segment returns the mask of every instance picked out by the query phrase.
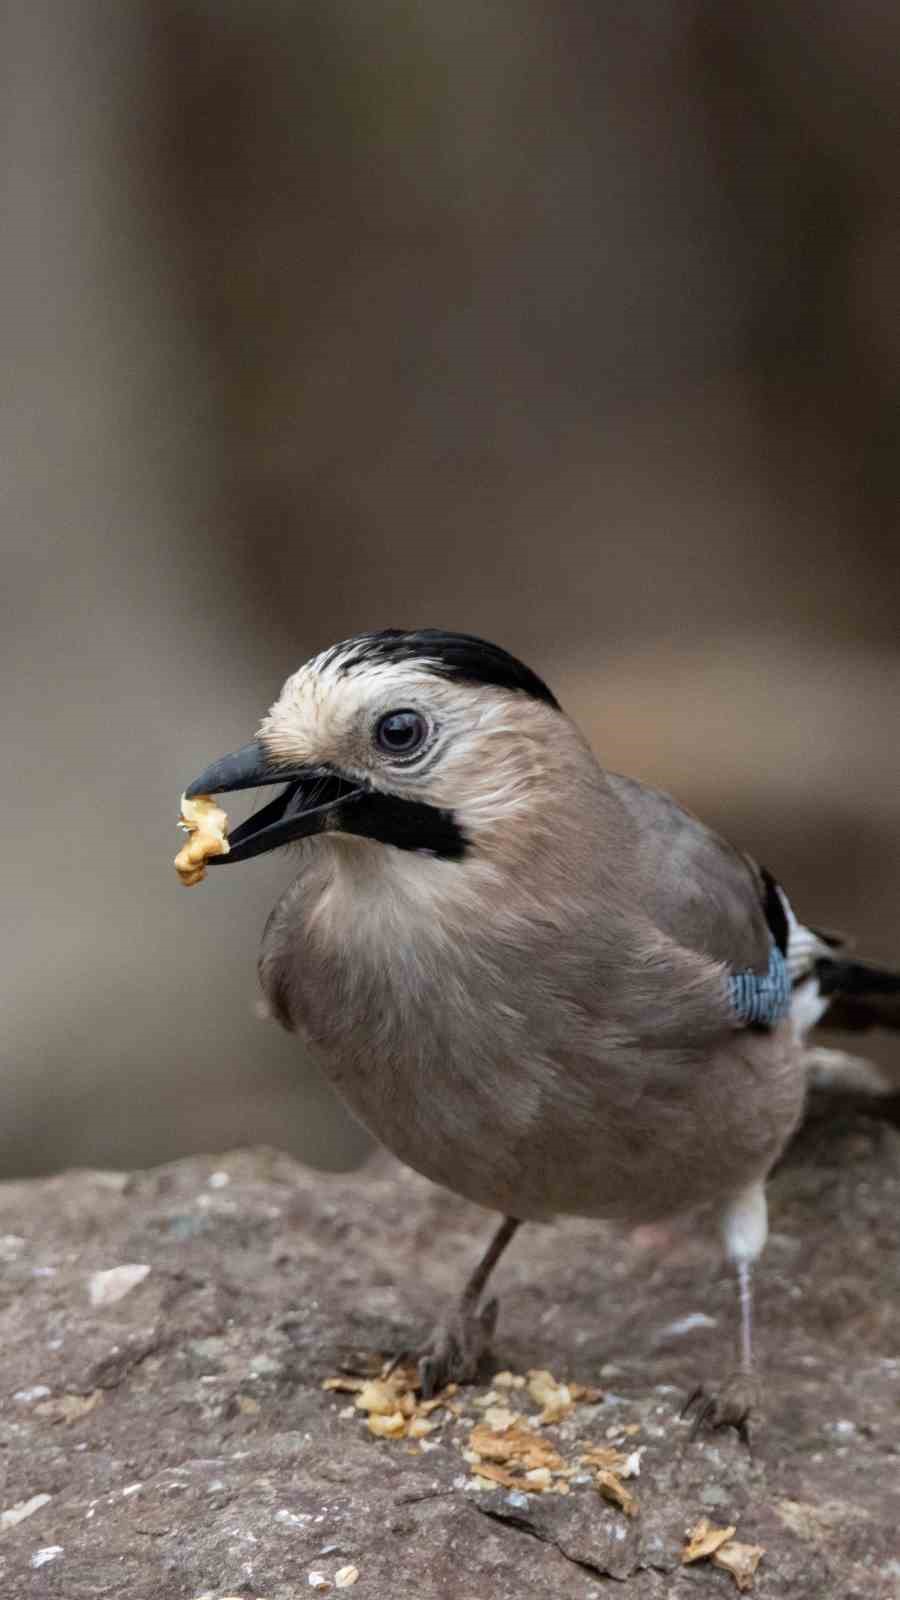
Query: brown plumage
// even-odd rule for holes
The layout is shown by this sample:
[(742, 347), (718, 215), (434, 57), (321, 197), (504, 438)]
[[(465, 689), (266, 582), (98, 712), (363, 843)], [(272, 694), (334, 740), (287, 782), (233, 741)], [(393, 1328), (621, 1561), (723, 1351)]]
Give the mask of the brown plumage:
[[(289, 680), (243, 760), (250, 778), (295, 783), (271, 843), (306, 833), (295, 859), (296, 876), (269, 918), (260, 959), (261, 982), (275, 1017), (307, 1038), (344, 1101), (377, 1138), (409, 1166), (475, 1201), (521, 1221), (568, 1213), (638, 1222), (713, 1204), (720, 1213), (726, 1250), (740, 1272), (744, 1308), (741, 1383), (704, 1405), (711, 1420), (745, 1426), (749, 1372), (749, 1270), (765, 1239), (764, 1179), (800, 1117), (805, 1087), (804, 1028), (787, 1016), (769, 1026), (745, 1027), (735, 1012), (728, 981), (733, 972), (766, 973), (775, 938), (792, 924), (804, 972), (830, 957), (827, 945), (801, 927), (759, 868), (664, 795), (602, 769), (580, 733), (536, 678), (500, 652), (484, 658), (464, 635), (396, 635), (365, 637), (317, 657)], [(493, 1325), (494, 1308), (477, 1313), (480, 1276), (449, 1333), (432, 1346), (423, 1367), (428, 1385), (470, 1372)], [(233, 836), (231, 861), (257, 849), (251, 838)], [(412, 751), (383, 747), (411, 732), (422, 739)], [(188, 792), (217, 788), (214, 767)]]

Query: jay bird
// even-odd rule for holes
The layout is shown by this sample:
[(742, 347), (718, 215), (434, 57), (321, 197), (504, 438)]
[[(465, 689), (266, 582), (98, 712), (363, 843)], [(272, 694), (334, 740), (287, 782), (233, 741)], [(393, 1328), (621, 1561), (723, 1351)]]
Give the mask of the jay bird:
[(209, 863), (223, 866), (296, 841), (295, 876), (267, 920), (258, 970), (271, 1014), (309, 1043), (349, 1109), (400, 1161), (504, 1218), (451, 1316), (419, 1356), (424, 1392), (474, 1376), (490, 1345), (497, 1301), (481, 1302), (489, 1274), (521, 1222), (569, 1214), (640, 1224), (712, 1207), (738, 1287), (738, 1363), (720, 1386), (695, 1391), (696, 1421), (746, 1432), (758, 1389), (751, 1342), (751, 1278), (767, 1234), (765, 1180), (800, 1119), (812, 1066), (840, 1058), (806, 1046), (812, 1025), (900, 1027), (900, 975), (849, 958), (834, 938), (803, 927), (774, 877), (663, 793), (604, 769), (544, 681), (502, 649), (464, 633), (390, 630), (356, 636), (318, 654), (289, 678), (252, 743), (212, 764), (186, 791), (190, 797), (276, 784), (281, 792), (231, 833), (229, 851)]

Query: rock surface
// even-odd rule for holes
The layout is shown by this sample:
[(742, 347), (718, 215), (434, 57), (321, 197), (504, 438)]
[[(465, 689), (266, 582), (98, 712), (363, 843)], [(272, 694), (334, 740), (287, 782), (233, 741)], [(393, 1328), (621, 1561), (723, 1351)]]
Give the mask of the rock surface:
[[(758, 1345), (767, 1374), (766, 1413), (750, 1455), (731, 1433), (691, 1444), (679, 1403), (698, 1376), (719, 1375), (729, 1364), (733, 1290), (703, 1229), (643, 1230), (628, 1237), (576, 1220), (522, 1231), (496, 1275), (503, 1302), (497, 1363), (603, 1386), (604, 1397), (541, 1431), (571, 1460), (581, 1442), (645, 1447), (630, 1488), (641, 1508), (631, 1519), (603, 1499), (592, 1482), (572, 1481), (567, 1496), (481, 1487), (463, 1453), (487, 1386), (460, 1393), (463, 1416), (440, 1412), (425, 1444), (372, 1437), (350, 1394), (322, 1391), (322, 1380), (419, 1337), (468, 1269), (491, 1225), (486, 1216), (384, 1159), (354, 1178), (316, 1175), (267, 1150), (191, 1160), (133, 1177), (88, 1171), (0, 1187), (3, 1381), (0, 1523), (0, 1594), (23, 1600), (190, 1600), (196, 1596), (278, 1600), (331, 1591), (339, 1569), (355, 1568), (358, 1600), (528, 1600), (539, 1597), (665, 1600), (738, 1593), (730, 1573), (706, 1563), (679, 1565), (686, 1530), (704, 1516), (765, 1550), (752, 1593), (801, 1600), (887, 1600), (900, 1592), (900, 1340), (897, 1321), (900, 1260), (900, 1133), (887, 1122), (834, 1103), (808, 1124), (772, 1184), (772, 1239), (758, 1279)], [(535, 1419), (527, 1391), (500, 1396)]]

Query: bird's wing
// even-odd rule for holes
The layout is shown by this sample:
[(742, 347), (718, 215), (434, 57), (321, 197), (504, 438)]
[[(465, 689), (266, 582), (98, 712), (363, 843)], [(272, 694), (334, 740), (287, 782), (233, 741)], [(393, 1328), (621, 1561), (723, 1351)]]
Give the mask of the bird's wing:
[(664, 793), (649, 788), (635, 780), (607, 772), (608, 781), (637, 829), (641, 900), (648, 915), (660, 929), (684, 947), (726, 964), (732, 971), (766, 973), (774, 941), (786, 953), (788, 925), (780, 894), (771, 876)]
[(610, 783), (638, 829), (642, 897), (646, 910), (658, 927), (681, 945), (725, 963), (734, 971), (765, 972), (774, 941), (786, 958), (793, 989), (792, 1017), (802, 1038), (815, 1025), (847, 1031), (861, 1031), (877, 1027), (900, 1031), (900, 972), (849, 958), (843, 936), (811, 929), (798, 921), (783, 890), (766, 870), (742, 854), (668, 796), (627, 778), (607, 773)]

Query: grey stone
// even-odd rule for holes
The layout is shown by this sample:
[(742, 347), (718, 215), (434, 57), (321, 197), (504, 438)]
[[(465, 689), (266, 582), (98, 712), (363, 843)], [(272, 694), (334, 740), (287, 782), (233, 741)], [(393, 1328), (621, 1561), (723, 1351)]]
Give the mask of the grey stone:
[[(419, 1446), (371, 1437), (349, 1394), (322, 1391), (323, 1378), (416, 1343), (444, 1297), (452, 1297), (492, 1225), (485, 1215), (380, 1157), (367, 1174), (337, 1177), (308, 1172), (272, 1150), (220, 1154), (230, 1209), (205, 1211), (203, 1229), (172, 1229), (171, 1219), (192, 1216), (211, 1165), (198, 1157), (112, 1185), (93, 1172), (0, 1186), (0, 1231), (27, 1240), (27, 1258), (57, 1262), (56, 1275), (37, 1278), (7, 1258), (1, 1320), (5, 1396), (0, 1413), (1, 1507), (35, 1506), (0, 1536), (0, 1594), (72, 1600), (296, 1599), (349, 1564), (359, 1569), (358, 1600), (558, 1600), (615, 1595), (623, 1600), (680, 1600), (692, 1591), (736, 1595), (730, 1575), (706, 1564), (684, 1569), (678, 1560), (686, 1529), (706, 1512), (766, 1549), (754, 1593), (800, 1600), (894, 1600), (898, 1571), (900, 1136), (888, 1122), (833, 1104), (811, 1120), (772, 1183), (773, 1228), (802, 1248), (771, 1251), (758, 1273), (757, 1331), (768, 1396), (750, 1454), (731, 1433), (692, 1444), (678, 1408), (697, 1377), (716, 1377), (728, 1365), (733, 1290), (705, 1228), (627, 1235), (576, 1220), (522, 1231), (497, 1275), (502, 1301), (497, 1366), (596, 1383), (614, 1366), (616, 1403), (586, 1406), (549, 1436), (572, 1461), (582, 1439), (598, 1445), (623, 1429), (627, 1452), (644, 1446), (640, 1475), (629, 1482), (641, 1509), (632, 1520), (601, 1499), (584, 1471), (565, 1496), (479, 1488), (461, 1452), (479, 1412), (472, 1391), (459, 1396), (470, 1421), (445, 1421)], [(110, 1261), (144, 1261), (153, 1268), (137, 1293), (102, 1308), (86, 1304), (84, 1278)], [(660, 1334), (697, 1309), (704, 1313), (674, 1339)], [(527, 1393), (504, 1391), (504, 1403), (528, 1410)], [(54, 1406), (66, 1394), (91, 1404)]]

